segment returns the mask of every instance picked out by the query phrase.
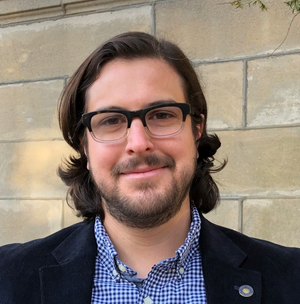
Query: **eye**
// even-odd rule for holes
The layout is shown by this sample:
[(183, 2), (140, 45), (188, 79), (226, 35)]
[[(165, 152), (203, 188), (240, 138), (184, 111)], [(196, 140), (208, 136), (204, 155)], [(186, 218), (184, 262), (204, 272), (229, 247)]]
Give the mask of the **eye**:
[(154, 119), (163, 120), (173, 118), (175, 116), (173, 112), (172, 111), (168, 111), (158, 110), (156, 111), (151, 111), (148, 116), (148, 119)]
[(120, 124), (126, 123), (127, 121), (125, 116), (121, 114), (109, 114), (109, 115), (105, 113), (106, 114), (100, 114), (98, 118), (99, 118), (98, 124), (101, 126), (112, 126)]
[(101, 125), (108, 125), (106, 126), (121, 124), (119, 123), (124, 123), (124, 119), (121, 118), (123, 117), (111, 117), (107, 118), (101, 121)]
[(113, 129), (123, 127), (123, 125), (127, 125), (127, 120), (125, 116), (121, 114), (111, 113), (99, 113), (92, 118), (91, 124), (93, 131), (101, 129), (101, 130), (108, 129)]

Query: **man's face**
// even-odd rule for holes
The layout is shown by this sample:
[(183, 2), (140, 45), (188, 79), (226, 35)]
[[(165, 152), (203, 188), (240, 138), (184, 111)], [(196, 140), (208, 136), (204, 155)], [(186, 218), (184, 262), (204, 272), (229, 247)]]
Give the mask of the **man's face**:
[[(192, 130), (190, 114), (188, 115), (182, 130), (179, 134), (163, 138), (152, 138), (145, 131), (143, 124), (139, 118), (133, 118), (128, 137), (118, 142), (102, 143), (96, 142), (88, 131), (86, 153), (88, 157), (87, 167), (90, 171), (93, 179), (98, 188), (101, 195), (105, 212), (119, 221), (130, 227), (147, 228), (158, 226), (166, 222), (180, 211), (182, 204), (189, 204), (188, 192), (194, 175), (197, 155), (195, 140)], [(133, 60), (115, 60), (106, 64), (102, 69), (99, 77), (88, 90), (87, 99), (87, 112), (110, 108), (124, 109), (133, 111), (148, 107), (156, 102), (169, 102), (186, 103), (180, 77), (166, 62), (156, 59), (135, 59)]]

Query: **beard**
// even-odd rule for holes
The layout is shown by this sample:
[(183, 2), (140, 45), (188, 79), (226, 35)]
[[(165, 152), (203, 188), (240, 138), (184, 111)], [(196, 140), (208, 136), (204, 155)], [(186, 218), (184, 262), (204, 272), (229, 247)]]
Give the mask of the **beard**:
[(139, 165), (144, 164), (151, 166), (165, 167), (165, 170), (169, 170), (174, 173), (176, 169), (176, 164), (173, 158), (169, 156), (159, 157), (154, 154), (146, 156), (134, 158), (120, 164), (116, 164), (112, 171), (112, 174), (114, 182), (112, 186), (104, 180), (97, 183), (95, 180), (92, 168), (89, 169), (105, 210), (119, 222), (129, 227), (144, 229), (157, 227), (167, 222), (179, 212), (183, 202), (188, 195), (196, 169), (196, 157), (194, 163), (177, 174), (178, 179), (172, 173), (172, 179), (166, 184), (163, 192), (157, 191), (157, 185), (154, 181), (137, 182), (134, 186), (138, 193), (133, 196), (122, 193), (118, 182), (121, 172), (134, 170)]

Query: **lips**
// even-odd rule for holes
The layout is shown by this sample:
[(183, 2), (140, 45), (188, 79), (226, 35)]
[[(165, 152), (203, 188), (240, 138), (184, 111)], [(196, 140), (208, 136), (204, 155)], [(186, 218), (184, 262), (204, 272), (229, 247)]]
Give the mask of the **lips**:
[(151, 168), (147, 167), (149, 168), (137, 168), (135, 169), (122, 174), (121, 176), (124, 176), (125, 178), (136, 179), (147, 179), (157, 177), (161, 174), (166, 167), (161, 167)]
[(123, 174), (141, 174), (146, 173), (157, 170), (158, 170), (166, 167), (140, 167), (138, 168), (134, 168), (134, 169), (122, 172), (120, 173)]

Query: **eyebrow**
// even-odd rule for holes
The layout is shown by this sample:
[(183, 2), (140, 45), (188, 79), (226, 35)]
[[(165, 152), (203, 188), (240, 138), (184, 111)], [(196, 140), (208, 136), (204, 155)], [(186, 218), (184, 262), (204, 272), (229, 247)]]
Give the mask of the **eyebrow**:
[[(157, 105), (169, 103), (178, 103), (178, 102), (172, 99), (167, 99), (169, 100), (160, 100), (151, 102), (147, 104), (146, 105), (143, 109), (146, 108)], [(113, 109), (127, 110), (126, 108), (118, 106), (112, 105), (111, 106), (100, 108), (94, 111), (99, 111)]]

